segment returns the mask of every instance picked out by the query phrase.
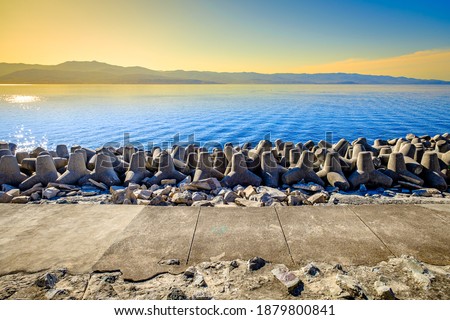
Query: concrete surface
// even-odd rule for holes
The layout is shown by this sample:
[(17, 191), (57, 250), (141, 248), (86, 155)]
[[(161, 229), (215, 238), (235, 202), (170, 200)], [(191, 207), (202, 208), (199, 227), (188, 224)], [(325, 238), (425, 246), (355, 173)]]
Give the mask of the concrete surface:
[(356, 206), (351, 208), (364, 222), (389, 248), (397, 257), (405, 254), (412, 255), (427, 263), (439, 265), (446, 265), (450, 264), (450, 223), (443, 221), (435, 211), (420, 206), (410, 205), (405, 205), (392, 208), (389, 206), (380, 206), (375, 210), (368, 210), (363, 206)]
[(262, 257), (267, 260), (290, 265), (293, 263), (286, 243), (274, 208), (225, 208), (207, 207), (201, 209), (197, 229), (194, 236), (193, 246), (189, 260), (190, 263), (197, 263), (205, 261), (218, 260), (231, 260), (239, 258), (246, 260), (253, 257), (258, 256)]
[(2, 204), (0, 208), (0, 275), (21, 271), (34, 272), (55, 267), (66, 267), (78, 273), (91, 271), (92, 266), (113, 243), (115, 239), (131, 221), (143, 208), (129, 206), (125, 211), (123, 207), (111, 205), (6, 205)]
[[(0, 275), (21, 271), (31, 272), (58, 267), (66, 267), (73, 273), (96, 271), (121, 270), (125, 279), (142, 280), (150, 278), (162, 272), (181, 272), (187, 265), (210, 260), (248, 259), (258, 255), (273, 263), (300, 264), (313, 261), (334, 263), (373, 265), (392, 256), (411, 255), (427, 263), (441, 265), (450, 265), (450, 213), (448, 205), (373, 205), (325, 207), (313, 206), (266, 208), (228, 208), (152, 207), (116, 205), (22, 205), (0, 204)], [(180, 259), (180, 265), (165, 265), (160, 262), (169, 259)]]
[(393, 256), (389, 250), (364, 224), (347, 206), (326, 207), (306, 206), (300, 210), (296, 207), (280, 207), (276, 209), (278, 213), (294, 261), (299, 264), (304, 264), (312, 261), (334, 263), (339, 263), (347, 265), (374, 264), (382, 260), (386, 260)]
[[(185, 271), (192, 239), (200, 209), (196, 207), (145, 207), (119, 236), (94, 266), (94, 270), (102, 271), (121, 270), (125, 279), (134, 280), (144, 280), (163, 272), (175, 272)], [(180, 265), (167, 265), (160, 262), (170, 259), (176, 259), (180, 260)]]

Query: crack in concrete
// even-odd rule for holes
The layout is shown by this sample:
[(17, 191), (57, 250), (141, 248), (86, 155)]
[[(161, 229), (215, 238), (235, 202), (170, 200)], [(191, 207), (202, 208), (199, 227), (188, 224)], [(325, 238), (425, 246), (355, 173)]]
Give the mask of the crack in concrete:
[(285, 234), (281, 221), (279, 217), (278, 211), (277, 210), (275, 206), (274, 209), (274, 210), (276, 214), (280, 227), (282, 232), (285, 243), (288, 250), (289, 255), (294, 266), (295, 264), (295, 262), (292, 256), (289, 244), (288, 244), (286, 235)]
[(85, 300), (86, 293), (89, 285), (90, 280), (91, 280), (92, 275), (93, 274), (89, 273), (89, 277), (86, 283), (86, 285), (83, 292), (82, 299), (80, 300)]
[(189, 249), (188, 256), (186, 261), (186, 265), (188, 265), (192, 249), (196, 232), (200, 215), (201, 211), (201, 207), (199, 207), (197, 217), (196, 222), (193, 233)]
[(349, 210), (366, 226), (377, 238), (384, 246), (392, 255), (393, 257), (397, 257), (393, 252), (381, 238), (374, 232), (370, 226), (366, 224), (364, 220), (350, 207), (349, 206)]

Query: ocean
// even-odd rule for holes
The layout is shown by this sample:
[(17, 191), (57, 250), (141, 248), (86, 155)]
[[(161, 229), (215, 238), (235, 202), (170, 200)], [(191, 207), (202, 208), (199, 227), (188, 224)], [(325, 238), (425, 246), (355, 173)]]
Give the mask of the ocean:
[(20, 150), (28, 150), (40, 145), (51, 150), (58, 144), (79, 145), (94, 148), (107, 144), (123, 145), (124, 141), (145, 146), (191, 141), (216, 144), (254, 142), (264, 139), (303, 142), (311, 139), (315, 141), (326, 138), (334, 142), (342, 138), (350, 140), (365, 136), (370, 142), (379, 137), (385, 139), (403, 136), (409, 133), (434, 135), (450, 131), (450, 86), (441, 85), (189, 85), (0, 85), (0, 139), (17, 143)]

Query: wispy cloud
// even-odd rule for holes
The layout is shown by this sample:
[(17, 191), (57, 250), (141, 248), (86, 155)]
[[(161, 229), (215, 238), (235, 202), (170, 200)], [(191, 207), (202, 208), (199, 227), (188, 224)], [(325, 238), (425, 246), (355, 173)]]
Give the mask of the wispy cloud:
[(433, 79), (450, 80), (450, 49), (437, 49), (433, 50), (420, 51), (409, 54), (387, 58), (375, 59), (348, 59), (343, 61), (339, 61), (331, 63), (307, 66), (301, 67), (295, 70), (296, 72), (313, 73), (328, 73), (339, 72), (383, 75), (402, 76), (427, 79)]

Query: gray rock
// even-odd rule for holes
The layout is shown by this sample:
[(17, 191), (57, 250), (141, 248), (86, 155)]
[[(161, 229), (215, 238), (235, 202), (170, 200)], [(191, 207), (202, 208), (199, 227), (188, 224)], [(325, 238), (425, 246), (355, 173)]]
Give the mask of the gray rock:
[(315, 277), (316, 276), (320, 273), (320, 269), (313, 264), (311, 263), (307, 265), (303, 268), (305, 274), (309, 276)]
[(287, 197), (287, 195), (282, 191), (278, 190), (278, 189), (265, 186), (261, 186), (257, 188), (257, 192), (260, 193), (266, 193), (270, 195), (270, 197), (276, 199), (280, 201), (284, 201)]
[(194, 192), (192, 195), (192, 201), (198, 201), (205, 200), (206, 198), (206, 194), (202, 192)]
[(54, 187), (50, 187), (45, 189), (44, 190), (42, 193), (42, 198), (49, 199), (51, 199), (57, 196), (60, 191), (60, 190)]
[(188, 278), (193, 278), (195, 276), (196, 272), (196, 268), (193, 266), (191, 266), (184, 271), (184, 276), (186, 276)]
[(159, 264), (164, 265), (180, 265), (180, 260), (178, 259), (166, 259), (168, 260), (163, 260), (159, 262)]
[(293, 292), (302, 284), (301, 280), (284, 265), (277, 265), (271, 272), (288, 290), (289, 292)]
[(187, 300), (187, 296), (186, 295), (181, 289), (177, 288), (172, 288), (170, 292), (167, 297), (167, 300)]
[(59, 279), (57, 275), (53, 273), (47, 273), (42, 276), (38, 278), (35, 282), (35, 284), (39, 287), (45, 288), (46, 289), (50, 289), (54, 288)]
[(236, 198), (235, 201), (235, 203), (241, 206), (248, 207), (261, 207), (265, 205), (261, 202), (249, 200), (241, 198)]
[(228, 203), (231, 202), (235, 202), (235, 199), (238, 197), (236, 193), (232, 191), (227, 191), (226, 193), (225, 191), (224, 197), (224, 201)]
[(253, 271), (255, 271), (265, 266), (266, 262), (263, 258), (259, 257), (255, 257), (248, 260), (248, 270)]
[(21, 204), (25, 204), (29, 202), (31, 198), (28, 196), (17, 196), (19, 197), (14, 197), (11, 201), (11, 203)]

